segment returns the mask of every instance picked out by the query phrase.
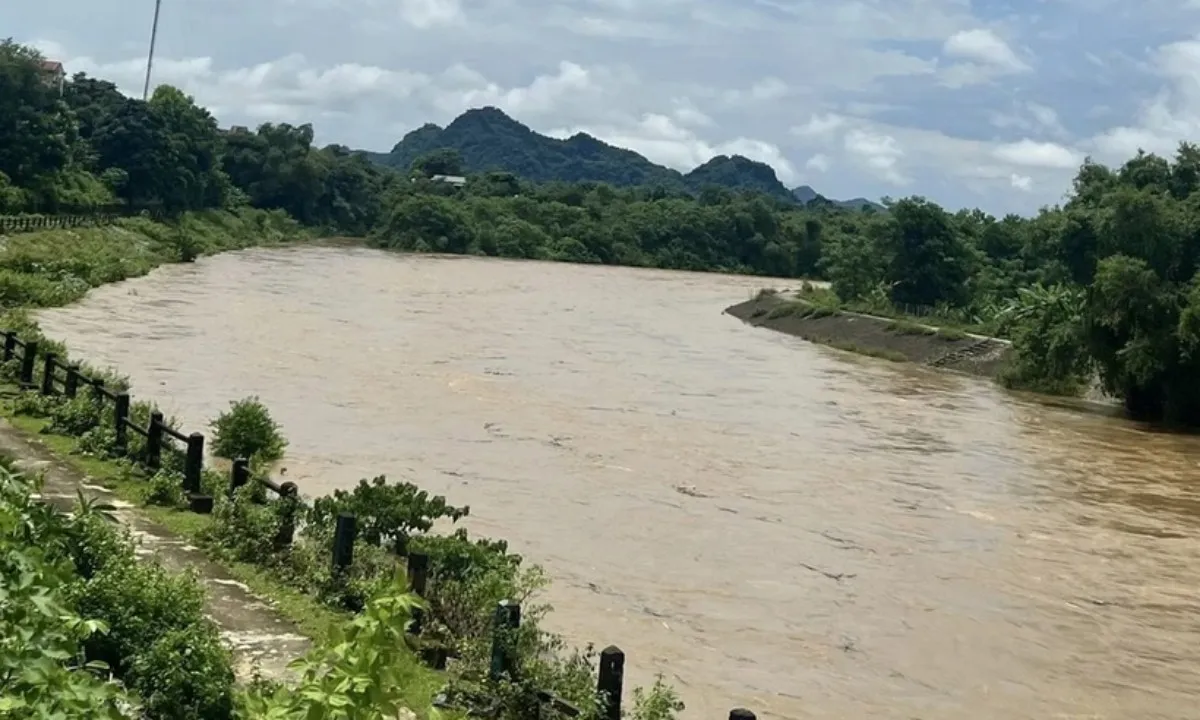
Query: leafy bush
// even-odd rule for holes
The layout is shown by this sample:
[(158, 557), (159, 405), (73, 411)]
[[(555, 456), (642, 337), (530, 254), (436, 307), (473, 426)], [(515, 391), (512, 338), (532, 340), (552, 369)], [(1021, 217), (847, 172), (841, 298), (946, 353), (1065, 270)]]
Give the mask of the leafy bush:
[(404, 577), (396, 575), (367, 603), (362, 613), (333, 632), (327, 642), (296, 663), (301, 678), (294, 690), (278, 685), (255, 685), (241, 697), (246, 716), (256, 718), (302, 719), (307, 718), (344, 718), (348, 720), (377, 720), (400, 717), (404, 709), (404, 689), (412, 680), (411, 650), (406, 635), (414, 609), (421, 607), (420, 599), (406, 592)]
[(166, 632), (194, 624), (202, 618), (204, 593), (194, 576), (172, 575), (155, 563), (132, 562), (106, 565), (89, 580), (79, 587), (78, 609), (83, 616), (104, 620), (112, 630), (108, 635), (88, 641), (88, 656), (105, 661), (115, 668), (125, 669), (139, 652), (144, 650)]
[(454, 523), (469, 514), (469, 507), (457, 507), (449, 505), (443, 496), (431, 496), (425, 491), (410, 483), (388, 484), (385, 476), (378, 476), (369, 481), (362, 479), (352, 492), (336, 490), (333, 495), (319, 498), (314, 501), (308, 514), (307, 523), (315, 529), (332, 528), (338, 513), (350, 513), (356, 516), (359, 537), (369, 544), (380, 546), (386, 540), (403, 545), (414, 532), (428, 532), (437, 520), (448, 518)]
[(69, 400), (64, 400), (52, 403), (49, 414), (50, 421), (46, 431), (64, 435), (81, 436), (100, 426), (104, 418), (103, 407), (93, 397), (81, 395)]
[(632, 720), (674, 720), (686, 707), (675, 690), (664, 682), (663, 676), (660, 674), (655, 677), (655, 683), (648, 691), (642, 688), (635, 688), (633, 692), (634, 704), (632, 715)]
[(80, 494), (79, 509), (73, 519), (67, 524), (64, 541), (67, 555), (72, 559), (77, 574), (85, 580), (91, 579), (99, 572), (107, 567), (131, 564), (135, 561), (132, 539), (127, 529), (117, 525), (114, 520), (106, 515), (106, 509), (85, 501)]
[(183, 505), (186, 499), (183, 489), (183, 475), (177, 471), (162, 469), (149, 478), (143, 490), (143, 499), (146, 504), (158, 505), (168, 507), (179, 507)]
[(18, 718), (138, 718), (137, 706), (116, 684), (104, 681), (99, 675), (108, 669), (101, 663), (83, 661), (82, 644), (109, 632), (104, 622), (83, 617), (72, 609), (67, 587), (74, 577), (70, 563), (60, 555), (64, 522), (51, 509), (31, 499), (37, 486), (5, 466), (0, 469), (0, 585), (4, 596), (0, 608), (0, 666), (6, 675), (0, 702), (0, 716)]
[(151, 718), (213, 720), (231, 717), (234, 679), (230, 655), (221, 645), (214, 625), (203, 615), (204, 590), (193, 574), (171, 574), (155, 562), (135, 560), (130, 545), (122, 544), (106, 559), (95, 549), (113, 545), (111, 540), (96, 541), (102, 527), (93, 521), (77, 530), (80, 537), (91, 536), (87, 556), (76, 557), (76, 567), (93, 566), (91, 577), (75, 584), (71, 594), (81, 616), (103, 622), (110, 630), (107, 635), (91, 637), (83, 644), (87, 657), (111, 666), (145, 702), (144, 710)]
[(261, 504), (254, 501), (254, 485), (248, 485), (238, 489), (231, 500), (220, 496), (214, 506), (213, 521), (204, 531), (203, 538), (209, 545), (222, 549), (227, 556), (235, 560), (268, 564), (280, 523), (280, 509), (274, 504)]
[(145, 712), (153, 716), (175, 720), (208, 720), (234, 717), (234, 675), (229, 651), (222, 644), (218, 633), (212, 625), (197, 623), (166, 632), (144, 651), (134, 657), (125, 679), (127, 684), (143, 699)]
[(211, 448), (214, 455), (228, 459), (247, 458), (258, 464), (270, 465), (282, 458), (287, 445), (278, 425), (271, 417), (267, 408), (255, 395), (232, 403), (230, 409), (212, 422), (213, 435)]

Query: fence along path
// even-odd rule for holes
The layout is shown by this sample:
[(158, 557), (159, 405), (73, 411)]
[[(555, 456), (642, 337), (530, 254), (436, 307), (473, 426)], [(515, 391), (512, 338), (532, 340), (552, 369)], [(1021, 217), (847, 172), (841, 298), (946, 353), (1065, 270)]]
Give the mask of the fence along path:
[[(162, 455), (167, 442), (178, 442), (184, 446), (183, 490), (191, 512), (212, 514), (215, 498), (202, 492), (205, 437), (199, 433), (186, 434), (168, 425), (161, 412), (153, 411), (145, 428), (130, 416), (131, 396), (126, 392), (115, 392), (107, 388), (103, 379), (86, 376), (78, 364), (61, 362), (54, 353), (43, 353), (41, 373), (38, 378), (39, 343), (32, 340), (21, 340), (15, 330), (0, 331), (3, 341), (3, 362), (20, 361), (18, 380), (21, 389), (49, 396), (60, 394), (69, 399), (80, 398), (80, 391), (89, 391), (94, 402), (113, 405), (112, 420), (117, 454), (129, 458), (129, 430), (146, 439), (143, 457), (137, 458), (148, 472), (157, 472), (162, 466)], [(278, 548), (286, 548), (294, 542), (297, 516), (301, 503), (298, 485), (291, 482), (276, 483), (267, 477), (251, 473), (247, 458), (234, 459), (230, 470), (229, 495), (253, 481), (275, 494), (280, 503), (282, 521), (275, 542)], [(499, 602), (493, 614), (489, 680), (516, 676), (518, 664), (513, 645), (514, 631), (521, 626), (521, 604), (507, 600)], [(602, 720), (621, 720), (625, 655), (617, 646), (608, 646), (599, 654), (597, 690), (602, 703)], [(356, 515), (342, 512), (337, 516), (330, 561), (334, 576), (346, 578), (353, 563), (354, 547), (358, 532)], [(406, 555), (406, 570), (411, 592), (423, 597), (427, 587), (430, 557), (422, 553), (409, 553), (402, 543), (395, 550)], [(581, 709), (548, 691), (539, 691), (540, 720), (549, 712), (571, 718), (581, 716)], [(444, 646), (422, 647), (422, 660), (437, 670), (445, 670), (449, 653)], [(757, 720), (753, 712), (743, 708), (731, 709), (728, 720)], [(414, 611), (409, 633), (420, 636), (423, 624), (420, 609)], [(445, 704), (443, 695), (434, 702)]]
[(110, 205), (100, 207), (79, 209), (53, 214), (38, 214), (0, 215), (0, 235), (56, 229), (69, 229), (81, 227), (97, 227), (109, 225), (122, 218), (143, 215), (160, 221), (167, 215), (160, 206), (142, 206)]

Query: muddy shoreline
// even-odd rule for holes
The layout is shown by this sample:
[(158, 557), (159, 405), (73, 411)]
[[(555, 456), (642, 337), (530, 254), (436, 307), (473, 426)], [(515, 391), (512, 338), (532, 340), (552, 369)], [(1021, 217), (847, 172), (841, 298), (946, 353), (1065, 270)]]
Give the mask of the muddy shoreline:
[(754, 298), (725, 308), (726, 313), (752, 326), (784, 333), (812, 342), (895, 361), (905, 361), (983, 377), (996, 377), (1005, 363), (1011, 349), (1009, 344), (1002, 340), (958, 333), (942, 333), (933, 328), (922, 329), (910, 323), (900, 323), (888, 319), (838, 311), (813, 311), (812, 307), (778, 293), (761, 293)]

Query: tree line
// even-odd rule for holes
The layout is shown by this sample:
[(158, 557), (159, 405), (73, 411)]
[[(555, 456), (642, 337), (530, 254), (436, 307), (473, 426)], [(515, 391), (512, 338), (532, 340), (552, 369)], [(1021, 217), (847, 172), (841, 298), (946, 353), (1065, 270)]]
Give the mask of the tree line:
[(434, 177), (462, 174), (462, 157), (453, 150), (433, 150), (403, 171), (376, 165), (366, 155), (340, 145), (315, 146), (312, 125), (264, 124), (256, 129), (220, 128), (214, 116), (177, 88), (161, 85), (147, 102), (126, 97), (110, 82), (77, 74), (61, 90), (44, 80), (35, 50), (7, 41), (0, 45), (0, 213), (51, 212), (119, 203), (158, 207), (169, 213), (249, 206), (283, 211), (305, 224), (332, 234), (364, 236), (385, 248), (830, 280), (840, 301), (893, 309), (920, 306), (940, 318), (1012, 339), (1016, 353), (1005, 379), (1011, 386), (1075, 393), (1094, 377), (1137, 418), (1200, 424), (1200, 386), (1190, 381), (1200, 370), (1200, 192), (1200, 149), (1184, 142), (1171, 160), (1141, 152), (1117, 169), (1085, 161), (1066, 201), (1029, 217), (995, 217), (978, 209), (951, 212), (920, 196), (888, 201), (884, 212), (850, 210), (817, 201), (804, 206), (747, 191), (708, 185), (696, 193), (659, 186), (620, 188), (597, 182), (532, 183), (500, 170), (469, 175), (463, 187)]

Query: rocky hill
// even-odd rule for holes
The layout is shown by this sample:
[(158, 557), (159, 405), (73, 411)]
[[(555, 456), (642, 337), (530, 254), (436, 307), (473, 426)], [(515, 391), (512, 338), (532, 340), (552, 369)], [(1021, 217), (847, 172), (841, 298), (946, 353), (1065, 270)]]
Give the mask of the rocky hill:
[(506, 171), (536, 182), (604, 182), (619, 186), (658, 185), (671, 189), (697, 192), (708, 184), (738, 190), (754, 190), (782, 200), (794, 200), (793, 192), (782, 184), (770, 166), (741, 156), (717, 156), (686, 174), (654, 163), (634, 151), (614, 146), (585, 133), (578, 133), (566, 139), (554, 138), (537, 133), (493, 106), (466, 111), (444, 128), (429, 123), (410, 132), (387, 153), (365, 153), (375, 163), (406, 170), (416, 158), (438, 149), (455, 149), (461, 154), (468, 172)]

